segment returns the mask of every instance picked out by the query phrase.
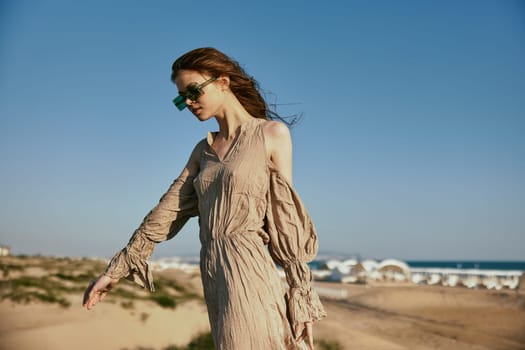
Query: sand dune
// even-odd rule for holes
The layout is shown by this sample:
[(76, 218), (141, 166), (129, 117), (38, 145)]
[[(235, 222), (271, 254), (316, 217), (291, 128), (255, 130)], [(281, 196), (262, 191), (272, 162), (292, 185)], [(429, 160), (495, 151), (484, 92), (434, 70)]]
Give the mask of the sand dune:
[[(3, 270), (12, 269), (13, 273), (8, 272), (1, 278), (0, 327), (0, 349), (19, 350), (52, 350), (73, 349), (80, 350), (165, 349), (170, 345), (184, 345), (200, 333), (210, 331), (198, 275), (172, 270), (156, 274), (160, 294), (177, 300), (175, 308), (163, 307), (147, 292), (126, 282), (119, 283), (121, 289), (112, 293), (105, 302), (88, 312), (80, 306), (83, 286), (101, 264), (88, 261), (12, 260), (0, 260)], [(325, 289), (344, 290), (347, 296), (341, 299), (322, 299), (329, 316), (314, 327), (318, 350), (333, 349), (385, 350), (404, 349), (525, 349), (525, 292), (441, 287), (398, 284), (347, 285), (317, 282), (315, 286)], [(43, 292), (52, 286), (63, 293), (39, 300), (32, 297), (26, 303), (13, 296), (13, 290), (20, 295), (32, 296), (35, 291)], [(35, 286), (35, 281), (41, 281), (42, 287)]]
[(134, 310), (123, 309), (119, 304), (106, 303), (98, 305), (95, 309), (89, 312), (81, 309), (78, 297), (74, 305), (66, 310), (58, 306), (40, 305), (23, 306), (5, 302), (0, 304), (0, 312), (2, 319), (0, 330), (0, 339), (1, 349), (20, 350), (37, 349), (41, 350), (92, 349), (135, 349), (139, 347), (161, 349), (171, 345), (185, 345), (200, 332), (205, 332), (209, 330), (205, 306), (201, 303), (193, 301), (178, 307), (173, 311), (160, 308), (151, 303), (137, 302)]

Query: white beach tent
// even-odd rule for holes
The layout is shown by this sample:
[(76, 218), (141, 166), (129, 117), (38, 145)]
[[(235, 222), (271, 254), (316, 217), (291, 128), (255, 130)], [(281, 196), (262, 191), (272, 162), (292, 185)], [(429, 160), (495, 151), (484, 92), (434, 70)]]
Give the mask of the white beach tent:
[(481, 283), (481, 279), (476, 275), (468, 275), (462, 279), (462, 283), (465, 287), (470, 288), (477, 288)]
[(427, 279), (427, 284), (430, 285), (435, 285), (441, 283), (442, 278), (441, 274), (437, 273), (431, 273)]
[(361, 283), (365, 283), (367, 279), (380, 279), (380, 274), (377, 270), (378, 263), (376, 261), (368, 259), (369, 260), (364, 260), (354, 265), (350, 273), (356, 277), (356, 281)]
[(460, 277), (456, 274), (448, 274), (444, 276), (443, 277), (442, 283), (444, 286), (455, 287), (461, 282)]
[(421, 284), (425, 283), (427, 279), (426, 275), (425, 275), (421, 273), (413, 273), (411, 277), (412, 283), (417, 284)]
[(371, 259), (367, 259), (362, 261), (361, 260), (360, 264), (364, 269), (365, 270), (369, 273), (373, 272), (373, 271), (378, 269), (378, 265), (379, 265), (377, 261)]
[(494, 289), (498, 290), (502, 289), (502, 286), (500, 281), (498, 277), (496, 276), (487, 276), (482, 279), (482, 285), (486, 287), (488, 289)]
[(326, 266), (330, 269), (331, 273), (327, 280), (336, 281), (342, 281), (346, 276), (350, 276), (352, 270), (354, 266), (358, 264), (357, 260), (353, 259), (348, 259), (344, 261), (332, 260), (326, 261)]
[(409, 266), (405, 262), (394, 259), (388, 259), (381, 261), (378, 265), (377, 270), (388, 280), (402, 281), (409, 280), (411, 275)]

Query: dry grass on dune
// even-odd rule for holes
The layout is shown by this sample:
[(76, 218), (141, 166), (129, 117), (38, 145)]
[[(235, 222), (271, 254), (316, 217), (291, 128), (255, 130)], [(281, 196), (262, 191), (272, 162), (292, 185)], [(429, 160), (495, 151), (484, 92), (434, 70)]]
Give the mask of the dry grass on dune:
[[(213, 348), (199, 273), (186, 273), (179, 270), (167, 270), (155, 273), (156, 292), (152, 293), (128, 281), (121, 281), (104, 301), (89, 312), (81, 308), (81, 297), (87, 285), (104, 270), (106, 262), (92, 259), (58, 258), (31, 256), (0, 257), (0, 349), (24, 350), (37, 348), (41, 350), (83, 349), (120, 350), (205, 350)], [(341, 350), (341, 345), (334, 340), (318, 339), (316, 349), (321, 350)]]
[[(104, 270), (107, 262), (93, 259), (57, 258), (31, 256), (0, 257), (0, 349), (7, 345), (10, 350), (24, 350), (34, 348), (56, 350), (74, 348), (78, 350), (96, 348), (101, 349), (148, 348), (151, 344), (154, 349), (170, 346), (185, 346), (195, 337), (199, 341), (199, 335), (209, 331), (206, 310), (201, 290), (194, 287), (196, 283), (182, 283), (163, 274), (156, 275), (156, 293), (151, 293), (128, 281), (122, 281), (108, 296), (105, 301), (89, 312), (81, 307), (82, 295), (88, 284)], [(187, 274), (183, 280), (192, 281), (201, 277)], [(147, 343), (148, 347), (140, 346)]]
[[(2, 257), (0, 261), (0, 268), (2, 272), (0, 279), (0, 300), (10, 300), (16, 303), (27, 304), (33, 302), (39, 302), (57, 304), (63, 307), (71, 306), (67, 296), (76, 295), (81, 295), (89, 283), (103, 271), (106, 264), (100, 260), (84, 258), (64, 258), (30, 257), (21, 256), (19, 257)], [(157, 292), (152, 294), (129, 283), (120, 283), (111, 295), (121, 300), (123, 307), (130, 307), (130, 303), (140, 300), (152, 300), (162, 307), (175, 308), (177, 304), (189, 300), (203, 300), (198, 290), (188, 289), (185, 285), (176, 283), (173, 279), (163, 278), (161, 274), (155, 283)]]

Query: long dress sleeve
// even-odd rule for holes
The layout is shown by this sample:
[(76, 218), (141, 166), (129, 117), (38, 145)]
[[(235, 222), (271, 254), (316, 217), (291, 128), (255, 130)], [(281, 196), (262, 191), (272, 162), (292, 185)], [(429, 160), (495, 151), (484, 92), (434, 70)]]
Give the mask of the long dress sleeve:
[(275, 262), (281, 266), (284, 270), (289, 288), (287, 299), (289, 316), (289, 320), (292, 326), (309, 321), (318, 321), (327, 315), (317, 294), (311, 285), (312, 275), (307, 263), (313, 260), (317, 256), (318, 247), (316, 230), (308, 213), (300, 198), (293, 188), (287, 181), (274, 167), (270, 165), (270, 183), (267, 195), (266, 229), (270, 239), (268, 245), (270, 254)]
[(155, 244), (173, 238), (190, 218), (198, 215), (198, 201), (193, 185), (193, 177), (180, 175), (172, 184), (156, 206), (152, 209), (135, 231), (126, 246), (112, 258), (104, 274), (110, 277), (119, 279), (124, 277), (139, 284), (143, 287), (147, 286), (150, 290), (154, 291), (153, 279), (147, 261), (153, 252)]

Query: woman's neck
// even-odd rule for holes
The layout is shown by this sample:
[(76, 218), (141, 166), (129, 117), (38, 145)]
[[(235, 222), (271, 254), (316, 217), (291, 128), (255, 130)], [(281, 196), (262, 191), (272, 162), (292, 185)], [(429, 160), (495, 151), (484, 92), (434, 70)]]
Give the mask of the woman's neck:
[(235, 98), (234, 98), (224, 104), (223, 110), (215, 116), (215, 118), (219, 126), (219, 132), (217, 136), (226, 140), (229, 140), (235, 138), (238, 128), (243, 124), (252, 120), (254, 117), (249, 114), (239, 101)]

